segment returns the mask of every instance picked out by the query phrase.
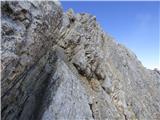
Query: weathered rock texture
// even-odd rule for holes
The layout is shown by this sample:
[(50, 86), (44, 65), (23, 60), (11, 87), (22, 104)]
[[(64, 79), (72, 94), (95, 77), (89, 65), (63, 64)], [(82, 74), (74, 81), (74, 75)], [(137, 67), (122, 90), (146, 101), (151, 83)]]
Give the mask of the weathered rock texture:
[(37, 113), (33, 113), (38, 111), (40, 106), (42, 97), (44, 92), (47, 85), (48, 80), (52, 71), (50, 65), (54, 61), (52, 52), (52, 48), (55, 44), (55, 42), (59, 35), (59, 30), (62, 24), (61, 19), (62, 21), (62, 11), (58, 4), (53, 2), (27, 2), (21, 1), (23, 2), (1, 2), (2, 22), (2, 51), (1, 55), (2, 59), (2, 69), (1, 73), (2, 81), (1, 79), (2, 85), (1, 84), (2, 91), (1, 95), (2, 103), (2, 120), (14, 120), (18, 119), (23, 120), (35, 119)]
[(143, 66), (137, 58), (136, 55), (122, 45), (115, 42), (112, 37), (111, 37), (104, 32), (96, 21), (96, 17), (86, 13), (77, 14), (71, 9), (64, 13), (63, 12), (59, 2), (1, 2), (2, 38), (1, 63), (1, 84), (2, 116), (2, 120), (160, 120), (160, 98), (159, 94), (160, 88), (160, 71), (156, 70), (149, 70), (143, 67)]

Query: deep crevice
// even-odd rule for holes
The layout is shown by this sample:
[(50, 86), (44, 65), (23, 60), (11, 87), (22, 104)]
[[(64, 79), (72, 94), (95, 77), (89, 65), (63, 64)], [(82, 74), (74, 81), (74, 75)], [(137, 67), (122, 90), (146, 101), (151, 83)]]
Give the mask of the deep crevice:
[(89, 103), (90, 111), (91, 109), (93, 119), (95, 119), (93, 112), (93, 105)]
[(128, 120), (126, 115), (124, 113), (125, 120)]

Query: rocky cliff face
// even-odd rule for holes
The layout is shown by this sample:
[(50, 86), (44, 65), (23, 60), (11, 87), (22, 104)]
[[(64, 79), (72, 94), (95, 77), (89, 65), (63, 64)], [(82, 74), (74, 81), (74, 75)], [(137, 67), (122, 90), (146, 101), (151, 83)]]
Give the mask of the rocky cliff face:
[(157, 70), (152, 71), (144, 68), (133, 52), (114, 41), (113, 38), (108, 35), (104, 32), (96, 21), (96, 17), (86, 13), (76, 13), (71, 9), (64, 14), (59, 2), (22, 2), (1, 2), (2, 37), (1, 64), (1, 82), (2, 120), (84, 120), (158, 120), (160, 117), (160, 98), (159, 94), (160, 88), (160, 72)]

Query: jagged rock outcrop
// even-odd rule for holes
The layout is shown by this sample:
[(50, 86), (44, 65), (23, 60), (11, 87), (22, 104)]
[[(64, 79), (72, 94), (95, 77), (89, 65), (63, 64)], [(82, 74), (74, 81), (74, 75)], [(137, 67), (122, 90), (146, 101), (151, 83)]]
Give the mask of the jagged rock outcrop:
[(84, 119), (89, 120), (158, 120), (160, 117), (160, 97), (158, 92), (160, 91), (160, 72), (157, 70), (149, 70), (143, 67), (143, 66), (134, 53), (122, 45), (115, 42), (113, 38), (104, 32), (96, 21), (96, 17), (86, 13), (75, 13), (71, 8), (64, 14), (59, 2), (22, 2), (1, 2), (2, 17), (2, 60), (1, 58), (2, 68), (1, 72), (2, 76), (2, 92), (1, 96), (2, 104), (2, 120), (80, 120)]

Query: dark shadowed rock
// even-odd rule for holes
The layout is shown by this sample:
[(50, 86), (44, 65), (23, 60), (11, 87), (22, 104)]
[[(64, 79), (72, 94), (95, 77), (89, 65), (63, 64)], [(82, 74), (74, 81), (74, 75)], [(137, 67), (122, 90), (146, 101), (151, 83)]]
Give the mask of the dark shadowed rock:
[(61, 27), (62, 22), (61, 21), (62, 11), (58, 3), (54, 2), (23, 2), (25, 1), (20, 2), (2, 2), (1, 6), (2, 18), (1, 16), (2, 24), (2, 48), (1, 57), (2, 67), (1, 74), (2, 74), (1, 78), (2, 85), (1, 83), (2, 91), (1, 95), (2, 103), (2, 120), (14, 120), (18, 119), (25, 120), (34, 119), (36, 114), (33, 114), (39, 105), (43, 96), (43, 93), (47, 85), (48, 80), (52, 72), (45, 69), (49, 62), (53, 62), (51, 59), (50, 52), (53, 46), (56, 42), (59, 35), (59, 30)]

